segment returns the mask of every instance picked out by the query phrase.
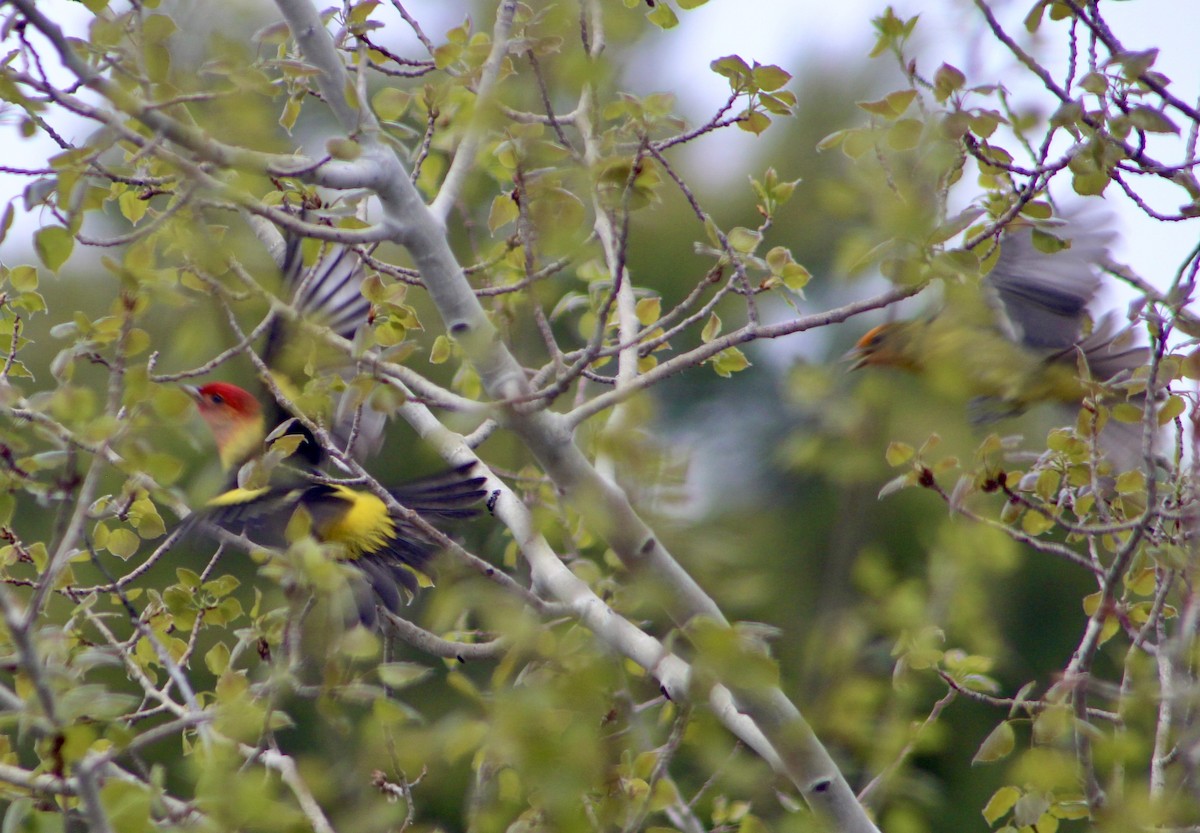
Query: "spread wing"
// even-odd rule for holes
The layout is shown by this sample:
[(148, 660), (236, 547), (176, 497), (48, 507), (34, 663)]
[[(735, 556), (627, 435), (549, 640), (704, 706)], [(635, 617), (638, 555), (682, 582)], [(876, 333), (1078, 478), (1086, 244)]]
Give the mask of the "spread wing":
[[(361, 570), (374, 592), (389, 609), (398, 610), (403, 604), (400, 588), (412, 595), (420, 584), (415, 571), (426, 572), (438, 545), (415, 525), (391, 514), (382, 500), (368, 491), (339, 484), (299, 483), (254, 489), (231, 489), (217, 496), (194, 518), (197, 530), (209, 525), (242, 534), (260, 546), (283, 549), (287, 544), (286, 529), (297, 511), (302, 508), (311, 518), (313, 536), (322, 541), (342, 544), (341, 558)], [(472, 463), (441, 474), (408, 482), (388, 491), (400, 503), (433, 524), (472, 517), (485, 494), (483, 477), (470, 475)], [(371, 621), (366, 616), (360, 599), (360, 619)]]
[(1080, 341), (1088, 321), (1087, 308), (1101, 285), (1096, 263), (1105, 252), (1107, 236), (1096, 233), (1083, 233), (1073, 237), (1071, 247), (1055, 253), (1042, 252), (1034, 246), (1032, 230), (1026, 227), (1007, 231), (1000, 242), (1000, 252), (994, 267), (984, 280), (989, 299), (1005, 334), (1015, 342), (1036, 349), (1060, 350), (1072, 347)]

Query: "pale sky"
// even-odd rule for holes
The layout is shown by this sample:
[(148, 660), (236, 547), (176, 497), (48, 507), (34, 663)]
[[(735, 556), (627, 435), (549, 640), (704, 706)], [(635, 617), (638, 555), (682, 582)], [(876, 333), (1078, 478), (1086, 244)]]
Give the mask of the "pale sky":
[[(794, 70), (815, 56), (834, 54), (864, 57), (875, 41), (870, 20), (890, 5), (880, 0), (850, 0), (816, 3), (793, 0), (716, 0), (681, 16), (681, 26), (657, 36), (671, 48), (671, 60), (660, 61), (652, 86), (675, 91), (683, 111), (695, 120), (706, 118), (727, 93), (726, 81), (707, 70), (710, 60), (729, 53)], [(1030, 83), (1028, 72), (1016, 70), (1013, 58), (993, 40), (979, 36), (982, 17), (969, 0), (896, 0), (890, 4), (900, 17), (921, 16), (916, 38), (931, 56), (920, 65), (927, 76), (944, 59), (966, 72), (970, 84), (1001, 78), (1018, 100), (1023, 96), (1045, 97)], [(1200, 100), (1200, 0), (1146, 0), (1103, 4), (1105, 18), (1128, 50), (1141, 50), (1157, 46), (1161, 51), (1155, 68), (1172, 79), (1171, 91), (1192, 104)], [(1200, 236), (1200, 220), (1168, 225), (1148, 218), (1112, 186), (1105, 196), (1119, 216), (1120, 238), (1114, 245), (1114, 255), (1157, 285), (1166, 285)], [(1147, 177), (1136, 182), (1150, 204), (1167, 214), (1178, 210), (1183, 192)], [(993, 0), (990, 4), (1009, 31), (1028, 49), (1021, 21), (1031, 3)], [(1058, 36), (1066, 24), (1045, 19), (1042, 32)], [(1048, 51), (1042, 54), (1052, 69), (1062, 65)], [(755, 140), (740, 131), (732, 131), (749, 148)], [(1163, 161), (1178, 162), (1177, 151), (1161, 153)]]

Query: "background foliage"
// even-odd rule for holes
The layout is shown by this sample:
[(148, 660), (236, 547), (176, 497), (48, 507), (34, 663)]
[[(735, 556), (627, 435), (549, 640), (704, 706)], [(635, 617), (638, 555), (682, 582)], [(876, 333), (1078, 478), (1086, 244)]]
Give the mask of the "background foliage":
[[(1195, 257), (1150, 280), (1108, 264), (1141, 298), (1133, 313), (1155, 352), (1140, 384), (1171, 389), (1133, 412), (1097, 395), (1079, 418), (1045, 409), (982, 430), (967, 421), (965, 387), (885, 372), (848, 375), (835, 359), (865, 328), (852, 318), (946, 286), (978, 289), (982, 242), (1017, 217), (1041, 222), (1059, 199), (1123, 200), (1194, 235), (1196, 111), (1156, 69), (1156, 52), (1127, 50), (1096, 3), (1036, 2), (1008, 29), (983, 0), (971, 5), (971, 26), (1012, 55), (1013, 78), (976, 78), (911, 48), (923, 23), (880, 8), (870, 65), (829, 74), (758, 64), (750, 53), (712, 61), (730, 96), (705, 122), (684, 123), (670, 94), (631, 84), (621, 68), (696, 3), (485, 4), (449, 31), (426, 31), (398, 0), (334, 6), (306, 31), (302, 5), (87, 3), (87, 39), (68, 39), (53, 22), (56, 3), (2, 3), (7, 141), (50, 140), (57, 148), (39, 170), (3, 169), (25, 183), (3, 214), (38, 216), (32, 254), (6, 239), (0, 305), (0, 561), (3, 565), (0, 784), (6, 830), (384, 830), (864, 830), (872, 823), (822, 796), (843, 776), (884, 831), (1194, 828), (1197, 804), (1191, 450)], [(250, 334), (279, 304), (277, 269), (252, 217), (304, 237), (356, 246), (366, 265), (374, 321), (356, 346), (317, 337), (307, 357), (313, 376), (295, 404), (313, 414), (343, 383), (314, 369), (332, 354), (358, 360), (358, 387), (395, 412), (386, 449), (364, 469), (385, 485), (478, 456), (491, 472), (492, 511), (454, 533), (463, 547), (439, 558), (437, 583), (382, 635), (344, 628), (336, 603), (346, 578), (311, 539), (271, 557), (170, 532), (224, 480), (179, 384), (197, 377), (254, 382)], [(1162, 431), (1156, 454), (1136, 454), (1127, 471), (1099, 471), (1089, 436), (1097, 419)], [(774, 152), (745, 182), (710, 190), (697, 167), (720, 164), (720, 133), (758, 133)], [(1041, 63), (1033, 38), (1069, 46), (1061, 63)], [(809, 724), (841, 771), (811, 755)], [(1149, 179), (1173, 189), (1148, 203)], [(783, 691), (808, 722), (771, 698)]]

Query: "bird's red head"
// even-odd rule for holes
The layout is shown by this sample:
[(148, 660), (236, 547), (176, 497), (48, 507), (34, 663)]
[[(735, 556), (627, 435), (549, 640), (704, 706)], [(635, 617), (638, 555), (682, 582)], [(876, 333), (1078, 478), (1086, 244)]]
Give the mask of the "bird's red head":
[(265, 434), (261, 405), (255, 397), (245, 390), (235, 385), (222, 382), (212, 382), (197, 388), (186, 388), (196, 402), (200, 415), (208, 426), (214, 438), (223, 464), (227, 467), (231, 467), (243, 461), (260, 447)]
[(220, 415), (232, 419), (252, 419), (261, 414), (261, 408), (257, 399), (245, 390), (233, 384), (222, 382), (211, 382), (196, 389), (195, 399), (201, 413), (207, 420), (209, 415)]
[(851, 369), (855, 370), (868, 366), (887, 366), (915, 370), (918, 365), (917, 358), (912, 351), (912, 322), (889, 322), (874, 327), (862, 336), (845, 358), (854, 360)]

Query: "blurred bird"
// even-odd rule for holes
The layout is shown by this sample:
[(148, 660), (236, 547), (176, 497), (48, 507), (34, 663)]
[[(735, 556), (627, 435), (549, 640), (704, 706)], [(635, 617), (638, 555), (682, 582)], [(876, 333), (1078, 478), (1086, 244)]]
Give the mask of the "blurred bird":
[[(222, 466), (232, 474), (227, 487), (194, 516), (197, 527), (207, 524), (241, 534), (263, 547), (282, 548), (305, 530), (322, 543), (336, 544), (336, 557), (356, 567), (380, 601), (389, 609), (398, 612), (403, 602), (401, 590), (412, 596), (438, 546), (414, 524), (389, 509), (384, 499), (366, 489), (328, 482), (319, 472), (329, 456), (310, 430), (269, 396), (268, 407), (244, 388), (225, 382), (212, 382), (199, 387), (186, 386), (215, 441)], [(361, 273), (356, 256), (337, 246), (307, 272), (299, 265), (299, 246), (292, 242), (284, 265), (285, 284), (294, 290), (293, 307), (309, 321), (321, 324), (350, 339), (370, 308), (360, 292)], [(474, 505), (484, 496), (483, 477), (470, 475), (471, 464), (431, 477), (406, 483), (387, 491), (399, 503), (431, 523), (474, 516)], [(278, 317), (269, 331), (262, 356), (276, 383), (284, 388), (292, 384), (281, 368), (286, 366), (282, 357), (295, 350), (298, 327)], [(266, 455), (269, 442), (272, 449), (283, 448), (286, 466), (272, 459), (264, 485), (242, 482), (238, 476)], [(374, 599), (356, 587), (359, 620), (370, 626), (375, 622)], [(382, 432), (382, 418), (365, 442), (351, 442), (349, 453), (359, 457), (367, 447), (378, 447)], [(363, 438), (361, 413), (351, 420), (354, 428), (347, 433)], [(340, 443), (348, 438), (335, 420), (333, 432)]]
[[(998, 258), (979, 286), (968, 284), (947, 286), (945, 306), (929, 318), (885, 323), (867, 332), (850, 352), (854, 369), (870, 366), (896, 367), (932, 378), (939, 387), (973, 395), (972, 415), (984, 419), (1016, 414), (1041, 402), (1079, 405), (1092, 388), (1089, 382), (1110, 383), (1149, 361), (1149, 348), (1132, 345), (1132, 328), (1121, 326), (1114, 315), (1106, 315), (1094, 324), (1086, 309), (1102, 283), (1095, 265), (1105, 253), (1108, 234), (1067, 229), (1066, 236), (1073, 238), (1070, 247), (1052, 254), (1035, 248), (1032, 228), (1021, 226), (1008, 229), (1000, 240)], [(1081, 358), (1090, 379), (1080, 378)]]
[[(390, 510), (386, 502), (370, 490), (336, 483), (317, 482), (304, 470), (282, 466), (275, 469), (270, 483), (257, 489), (232, 486), (211, 499), (198, 514), (198, 520), (240, 534), (263, 547), (284, 548), (295, 535), (298, 521), (319, 542), (338, 545), (335, 557), (356, 567), (384, 606), (397, 613), (404, 602), (400, 588), (410, 597), (428, 574), (428, 564), (439, 547), (419, 528)], [(264, 419), (260, 402), (246, 391), (229, 383), (210, 383), (195, 390), (201, 415), (211, 430), (222, 460), (236, 460), (244, 447), (262, 448)], [(470, 517), (477, 513), (475, 507), (484, 496), (484, 477), (469, 475), (473, 463), (435, 476), (409, 482), (386, 490), (397, 502), (432, 523)], [(368, 625), (375, 623), (374, 605), (371, 599), (358, 592), (356, 599), (360, 621)]]

